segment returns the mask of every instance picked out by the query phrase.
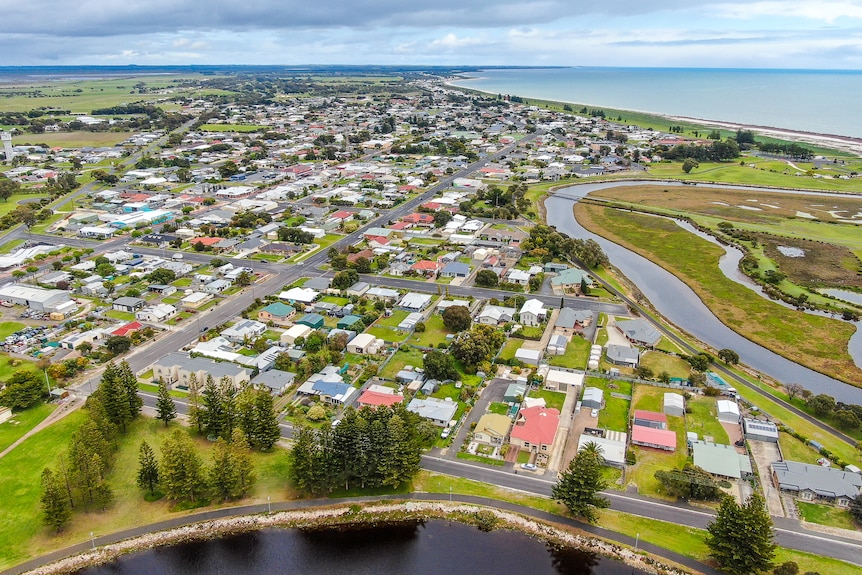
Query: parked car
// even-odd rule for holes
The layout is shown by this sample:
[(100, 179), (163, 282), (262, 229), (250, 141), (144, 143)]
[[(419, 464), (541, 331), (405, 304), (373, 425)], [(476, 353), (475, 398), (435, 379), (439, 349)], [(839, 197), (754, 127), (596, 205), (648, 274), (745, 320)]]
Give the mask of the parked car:
[(534, 464), (530, 463), (523, 463), (525, 464), (521, 464), (521, 468), (525, 470), (536, 470), (537, 468), (538, 467)]
[(598, 409), (592, 409), (591, 412), (591, 417), (596, 418), (598, 417)]
[(450, 433), (450, 428), (445, 428), (441, 434), (441, 438), (443, 439), (447, 439), (449, 437)]

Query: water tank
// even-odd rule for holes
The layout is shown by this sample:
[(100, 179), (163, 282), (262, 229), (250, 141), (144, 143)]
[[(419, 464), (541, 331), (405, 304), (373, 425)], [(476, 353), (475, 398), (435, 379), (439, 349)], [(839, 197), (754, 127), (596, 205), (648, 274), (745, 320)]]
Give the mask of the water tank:
[(592, 370), (597, 370), (599, 366), (599, 362), (596, 360), (590, 360), (588, 363), (588, 368)]

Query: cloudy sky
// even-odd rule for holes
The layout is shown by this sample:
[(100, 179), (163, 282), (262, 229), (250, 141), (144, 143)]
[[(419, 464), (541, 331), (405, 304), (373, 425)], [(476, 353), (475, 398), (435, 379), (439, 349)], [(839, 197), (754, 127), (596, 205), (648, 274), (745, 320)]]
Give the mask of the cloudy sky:
[(231, 0), (0, 0), (0, 65), (315, 64), (572, 65), (862, 69), (862, 0), (693, 0), (339, 0), (252, 0), (245, 2)]

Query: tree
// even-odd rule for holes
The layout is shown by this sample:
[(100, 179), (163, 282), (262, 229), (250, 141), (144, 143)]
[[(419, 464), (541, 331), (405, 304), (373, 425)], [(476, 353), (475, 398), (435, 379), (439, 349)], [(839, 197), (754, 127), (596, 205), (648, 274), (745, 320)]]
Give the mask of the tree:
[(358, 257), (354, 262), (354, 268), (358, 273), (362, 274), (366, 274), (371, 273), (372, 269), (371, 266), (371, 262), (368, 258), (362, 257)]
[(104, 346), (112, 355), (118, 355), (127, 352), (131, 347), (132, 342), (130, 338), (126, 336), (110, 336), (105, 341)]
[(159, 268), (148, 274), (147, 279), (152, 283), (166, 285), (176, 280), (176, 273), (172, 270), (163, 268)]
[(787, 394), (790, 401), (792, 402), (795, 397), (801, 396), (805, 388), (801, 384), (797, 383), (792, 383), (785, 386), (785, 390)]
[(792, 561), (788, 561), (776, 567), (773, 571), (773, 575), (798, 575), (799, 571), (799, 567), (798, 564)]
[(242, 271), (237, 277), (235, 281), (237, 285), (242, 286), (248, 286), (252, 284), (253, 278), (252, 274), (247, 271)]
[(58, 534), (71, 519), (71, 508), (69, 499), (66, 494), (60, 477), (46, 467), (42, 472), (41, 481), (41, 485), (42, 491), (40, 501), (43, 514), (43, 524), (53, 528)]
[(0, 393), (0, 404), (15, 410), (25, 409), (34, 405), (40, 401), (43, 395), (47, 393), (47, 387), (41, 375), (37, 372), (29, 370), (19, 369), (14, 372), (5, 382), (5, 386)]
[(264, 451), (268, 451), (281, 437), (277, 414), (274, 408), (274, 401), (272, 396), (268, 392), (262, 391), (258, 391), (255, 397), (254, 406), (254, 427), (251, 436), (251, 443), (256, 447)]
[(199, 383), (195, 373), (191, 373), (189, 379), (187, 404), (188, 402), (188, 414), (189, 422), (192, 427), (196, 427), (199, 434), (203, 432), (205, 413), (201, 406)]
[(123, 360), (120, 365), (118, 370), (119, 382), (122, 390), (129, 405), (129, 408), (132, 418), (135, 418), (141, 411), (143, 404), (143, 399), (138, 395), (139, 389), (138, 380), (127, 361)]
[(177, 409), (174, 401), (170, 394), (168, 387), (163, 380), (159, 380), (158, 397), (156, 405), (157, 419), (162, 420), (167, 428), (169, 422), (177, 417)]
[(194, 502), (202, 493), (205, 484), (202, 463), (200, 458), (191, 439), (184, 430), (176, 429), (162, 444), (162, 457), (159, 468), (159, 475), (161, 483), (167, 498), (173, 500)]
[(139, 467), (137, 477), (137, 484), (140, 488), (148, 490), (151, 495), (155, 493), (155, 489), (159, 481), (159, 467), (158, 462), (152, 449), (146, 441), (142, 441), (139, 452)]
[(447, 330), (454, 333), (460, 332), (469, 328), (472, 322), (469, 310), (466, 306), (450, 306), (442, 314), (443, 323)]
[(353, 269), (348, 269), (336, 273), (331, 282), (332, 287), (337, 289), (344, 290), (348, 288), (359, 281), (359, 273)]
[(838, 427), (843, 430), (851, 431), (860, 427), (860, 420), (854, 411), (847, 409), (841, 409), (834, 413), (835, 420)]
[(699, 353), (696, 355), (688, 356), (684, 359), (689, 362), (693, 369), (699, 372), (703, 372), (708, 371), (711, 360), (710, 354), (703, 353)]
[(455, 365), (453, 356), (438, 350), (433, 350), (425, 353), (424, 364), (425, 373), (428, 377), (439, 380), (454, 380), (459, 376)]
[(463, 364), (468, 371), (475, 372), (478, 364), (484, 361), (490, 361), (501, 347), (506, 337), (504, 333), (490, 325), (475, 325), (468, 331), (463, 331), (456, 336), (451, 346), (452, 355)]
[(699, 165), (698, 161), (692, 158), (686, 158), (683, 162), (682, 169), (686, 174), (690, 173), (693, 169), (698, 167)]
[(235, 162), (228, 160), (218, 168), (219, 173), (222, 179), (228, 179), (235, 174), (239, 173), (239, 169)]
[(715, 519), (707, 528), (706, 544), (722, 569), (733, 575), (746, 575), (762, 572), (771, 568), (776, 546), (773, 541), (772, 521), (765, 506), (762, 496), (755, 492), (740, 506), (732, 497), (726, 497), (722, 500)]
[(641, 365), (636, 368), (635, 373), (636, 376), (641, 379), (648, 379), (652, 378), (654, 374), (653, 369), (645, 365)]
[(687, 463), (686, 466), (681, 470), (657, 471), (653, 476), (662, 483), (669, 495), (685, 499), (708, 500), (716, 500), (722, 494), (718, 484), (709, 473), (700, 468)]
[(588, 442), (571, 461), (567, 470), (562, 473), (558, 481), (552, 488), (552, 497), (566, 506), (571, 513), (584, 518), (590, 522), (595, 522), (597, 518), (595, 509), (609, 507), (609, 500), (596, 494), (608, 486), (602, 476), (602, 470), (603, 460), (601, 447), (593, 442)]
[(499, 283), (499, 276), (493, 271), (484, 269), (477, 272), (474, 284), (479, 287), (496, 287)]
[(109, 363), (104, 370), (101, 381), (96, 393), (99, 400), (104, 408), (107, 418), (116, 426), (120, 428), (125, 432), (127, 423), (133, 419), (133, 415), (127, 398), (123, 389), (121, 386), (119, 370), (115, 364)]
[(739, 357), (738, 353), (733, 350), (726, 348), (720, 349), (716, 355), (727, 364), (732, 365), (736, 365), (739, 361)]
[(221, 438), (217, 440), (213, 450), (213, 458), (209, 473), (210, 486), (213, 492), (214, 497), (223, 501), (243, 497), (249, 490), (254, 480), (253, 466), (250, 457), (248, 445), (241, 430), (235, 430), (230, 443)]
[(807, 403), (807, 406), (814, 411), (817, 416), (822, 417), (832, 412), (836, 408), (836, 403), (833, 397), (825, 394), (820, 394), (810, 398)]

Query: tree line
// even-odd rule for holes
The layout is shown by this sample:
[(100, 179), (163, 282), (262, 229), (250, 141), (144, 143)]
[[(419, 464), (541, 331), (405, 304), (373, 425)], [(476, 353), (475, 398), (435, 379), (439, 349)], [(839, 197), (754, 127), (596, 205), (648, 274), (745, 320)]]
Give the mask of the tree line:
[(289, 475), (296, 487), (302, 491), (314, 494), (355, 487), (370, 488), (386, 486), (395, 487), (411, 480), (418, 471), (422, 446), (436, 437), (436, 428), (400, 404), (393, 407), (381, 407), (375, 410), (365, 407), (359, 410), (348, 408), (338, 424), (315, 429), (305, 426), (297, 427)]

